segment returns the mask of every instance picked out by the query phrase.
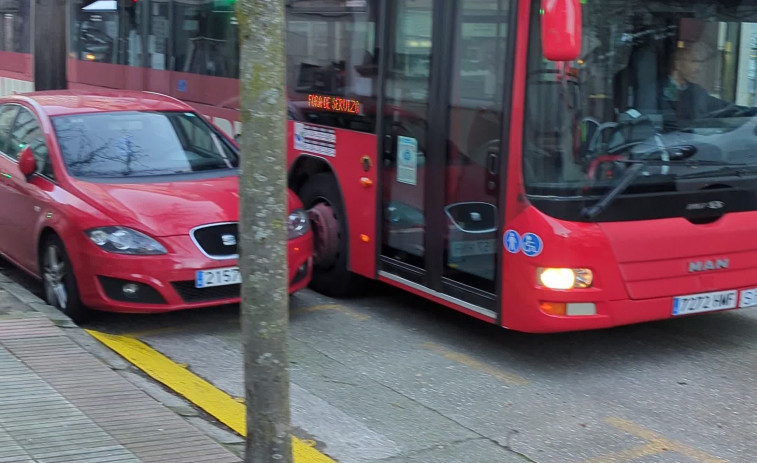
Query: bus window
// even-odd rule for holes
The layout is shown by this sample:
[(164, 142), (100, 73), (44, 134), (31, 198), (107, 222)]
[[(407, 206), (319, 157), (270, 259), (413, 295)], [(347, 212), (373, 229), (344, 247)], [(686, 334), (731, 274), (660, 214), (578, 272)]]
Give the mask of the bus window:
[(26, 0), (27, 1), (7, 2), (0, 3), (0, 51), (5, 51), (21, 53), (29, 53), (30, 49), (30, 31), (32, 19), (30, 9), (32, 1)]
[(359, 131), (371, 132), (375, 130), (375, 108), (377, 90), (378, 62), (376, 51), (376, 21), (379, 1), (369, 0), (346, 3), (340, 0), (324, 0), (314, 5), (312, 1), (294, 0), (287, 4), (287, 85), (289, 89), (289, 112), (291, 118), (308, 122)]
[(79, 60), (134, 66), (142, 66), (142, 50), (140, 18), (137, 4), (133, 2), (95, 1), (76, 0), (73, 4), (73, 17), (71, 23), (70, 45), (72, 54)]
[(214, 0), (174, 0), (174, 24), (170, 32), (174, 43), (174, 71), (221, 77), (238, 78), (239, 68), (239, 55), (238, 28), (234, 8), (234, 2), (227, 1), (221, 2)]

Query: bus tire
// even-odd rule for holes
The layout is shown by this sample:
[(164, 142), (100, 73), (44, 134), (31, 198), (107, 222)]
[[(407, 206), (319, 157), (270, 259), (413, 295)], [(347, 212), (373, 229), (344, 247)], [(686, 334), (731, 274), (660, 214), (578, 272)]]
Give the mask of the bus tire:
[(345, 210), (340, 190), (334, 177), (327, 172), (314, 175), (308, 179), (299, 191), (299, 196), (310, 217), (314, 240), (314, 257), (313, 274), (310, 284), (311, 288), (325, 295), (335, 297), (342, 297), (354, 294), (360, 278), (348, 269), (349, 243)]

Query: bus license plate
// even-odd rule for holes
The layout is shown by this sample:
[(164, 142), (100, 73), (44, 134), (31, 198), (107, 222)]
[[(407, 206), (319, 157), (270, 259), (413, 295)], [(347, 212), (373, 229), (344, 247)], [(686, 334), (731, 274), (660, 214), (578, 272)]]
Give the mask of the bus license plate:
[(490, 255), (495, 253), (495, 239), (489, 239), (487, 240), (480, 240), (462, 241), (450, 242), (450, 255), (454, 258), (458, 258), (481, 255)]
[(195, 288), (204, 288), (208, 287), (229, 285), (241, 283), (241, 275), (238, 267), (228, 267), (226, 268), (222, 268), (196, 271), (195, 284)]
[(745, 308), (757, 306), (757, 288), (741, 290), (739, 308)]
[(728, 291), (705, 293), (675, 297), (673, 303), (673, 315), (682, 315), (736, 308), (738, 297), (738, 290), (730, 290)]

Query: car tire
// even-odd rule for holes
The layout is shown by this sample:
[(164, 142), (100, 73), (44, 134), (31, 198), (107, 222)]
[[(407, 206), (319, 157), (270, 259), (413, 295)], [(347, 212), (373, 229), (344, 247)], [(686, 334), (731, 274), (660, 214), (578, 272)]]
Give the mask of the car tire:
[(335, 297), (343, 297), (355, 295), (363, 279), (351, 272), (348, 267), (349, 240), (346, 220), (346, 216), (341, 193), (334, 177), (330, 174), (323, 173), (315, 175), (308, 179), (299, 191), (299, 196), (310, 217), (314, 238), (314, 256), (313, 273), (309, 287), (325, 295)]
[(87, 321), (90, 316), (90, 312), (81, 302), (76, 279), (71, 263), (61, 239), (56, 235), (47, 235), (40, 249), (40, 265), (44, 295), (47, 304), (57, 308), (75, 322), (80, 323)]

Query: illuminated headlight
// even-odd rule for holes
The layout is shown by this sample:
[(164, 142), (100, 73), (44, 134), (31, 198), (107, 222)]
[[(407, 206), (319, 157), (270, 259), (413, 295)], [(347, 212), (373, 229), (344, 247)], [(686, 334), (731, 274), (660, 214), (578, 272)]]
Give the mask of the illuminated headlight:
[(550, 289), (563, 290), (578, 288), (587, 288), (592, 286), (593, 280), (593, 274), (591, 270), (583, 268), (578, 269), (558, 268), (537, 268), (537, 281), (540, 285)]
[(167, 253), (166, 249), (159, 243), (151, 237), (129, 228), (115, 226), (113, 227), (102, 227), (88, 230), (85, 232), (93, 243), (94, 243), (104, 251), (113, 253), (135, 255), (158, 255)]
[(302, 209), (296, 209), (291, 212), (288, 217), (288, 238), (291, 239), (303, 236), (310, 231), (310, 222), (307, 213)]

